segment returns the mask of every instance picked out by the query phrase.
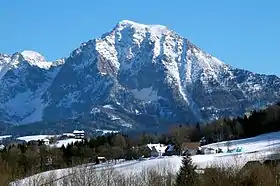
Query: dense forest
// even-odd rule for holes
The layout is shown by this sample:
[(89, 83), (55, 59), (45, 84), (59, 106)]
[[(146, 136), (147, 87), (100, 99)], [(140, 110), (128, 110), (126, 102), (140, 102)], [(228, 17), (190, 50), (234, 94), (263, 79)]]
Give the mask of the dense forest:
[(151, 143), (173, 144), (179, 152), (182, 150), (182, 144), (190, 141), (195, 142), (199, 141), (204, 136), (209, 144), (210, 143), (225, 140), (230, 140), (250, 137), (269, 132), (280, 131), (280, 104), (276, 104), (263, 110), (253, 111), (242, 117), (232, 118), (222, 118), (211, 123), (202, 125), (198, 123), (194, 125), (184, 124), (173, 125), (166, 134), (152, 134), (142, 133), (137, 136), (132, 137), (126, 134), (119, 133), (100, 136), (90, 139), (86, 139), (82, 142), (78, 142), (61, 148), (50, 148), (39, 141), (25, 144), (15, 144), (5, 147), (0, 153), (0, 180), (5, 181), (9, 181), (35, 174), (36, 173), (49, 170), (73, 166), (86, 163), (94, 163), (97, 156), (104, 156), (107, 160), (128, 159), (126, 160), (137, 159), (143, 156), (149, 156), (149, 152), (147, 151), (146, 144)]
[[(280, 103), (278, 103), (265, 109), (248, 113), (242, 117), (232, 118), (222, 118), (211, 123), (202, 126), (198, 124), (196, 128), (198, 133), (206, 137), (208, 142), (214, 142), (224, 140), (228, 140), (244, 138), (252, 137), (258, 135), (270, 132), (275, 132), (280, 130)], [(196, 136), (195, 136), (190, 140), (196, 140)]]

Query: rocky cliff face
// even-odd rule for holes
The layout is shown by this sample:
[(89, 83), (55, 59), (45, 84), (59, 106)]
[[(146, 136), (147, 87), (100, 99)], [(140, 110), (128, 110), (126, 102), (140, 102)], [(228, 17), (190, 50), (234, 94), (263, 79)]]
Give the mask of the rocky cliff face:
[(254, 108), (258, 108), (278, 100), (280, 96), (280, 79), (275, 76), (269, 76), (257, 74), (229, 66), (198, 48), (188, 40), (165, 27), (160, 25), (144, 25), (128, 21), (122, 21), (110, 32), (105, 34), (100, 38), (88, 41), (72, 52), (70, 56), (64, 60), (59, 60), (54, 63), (47, 62), (39, 53), (27, 51), (10, 56), (6, 55), (0, 55), (0, 104), (0, 118), (7, 121), (25, 123), (43, 120), (62, 120), (72, 118), (87, 118), (96, 125), (101, 125), (122, 127), (147, 126), (162, 123), (169, 124), (179, 122), (186, 122), (207, 121), (222, 116), (236, 116)]
[(57, 61), (55, 63), (47, 62), (45, 60), (41, 55), (35, 52), (29, 51), (24, 51), (21, 53), (16, 53), (11, 56), (7, 55), (0, 55), (0, 116), (1, 120), (10, 122), (15, 123), (23, 123), (34, 122), (42, 119), (43, 111), (42, 113), (45, 104), (41, 98), (44, 93), (51, 84), (52, 84), (53, 80), (60, 68), (61, 64), (63, 64), (63, 60)]

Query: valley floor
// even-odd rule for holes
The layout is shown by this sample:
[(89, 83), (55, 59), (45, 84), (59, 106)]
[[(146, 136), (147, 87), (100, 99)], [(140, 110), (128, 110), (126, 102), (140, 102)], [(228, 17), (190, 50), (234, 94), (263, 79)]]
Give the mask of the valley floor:
[[(204, 146), (205, 147), (216, 149), (218, 148), (222, 149), (224, 153), (213, 154), (197, 155), (192, 156), (193, 163), (201, 170), (207, 167), (229, 167), (239, 169), (243, 167), (248, 161), (256, 161), (254, 160), (262, 161), (268, 159), (272, 159), (276, 158), (280, 151), (280, 132), (271, 133), (262, 135), (256, 137), (238, 140), (215, 143)], [(83, 172), (83, 176), (87, 176), (86, 172), (88, 171), (92, 173), (99, 173), (103, 174), (104, 172), (113, 170), (119, 174), (126, 176), (141, 174), (145, 171), (154, 169), (162, 171), (163, 174), (170, 172), (174, 174), (178, 171), (181, 165), (182, 156), (172, 156), (168, 157), (164, 157), (150, 158), (141, 160), (125, 161), (113, 162), (96, 165), (92, 164), (84, 165), (76, 167), (45, 172), (11, 183), (11, 185), (16, 186), (20, 185), (24, 186), (31, 185), (36, 185), (37, 182), (44, 180), (54, 180), (53, 185), (63, 185), (63, 178), (70, 177), (78, 172)], [(226, 153), (228, 149), (235, 149), (239, 147), (244, 150), (241, 152)]]

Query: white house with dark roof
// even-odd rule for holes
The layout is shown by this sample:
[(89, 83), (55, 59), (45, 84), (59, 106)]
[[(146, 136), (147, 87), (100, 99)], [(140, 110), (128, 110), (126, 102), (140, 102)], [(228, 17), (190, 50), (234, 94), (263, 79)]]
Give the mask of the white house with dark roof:
[(79, 131), (81, 130), (74, 130), (73, 133), (76, 139), (84, 139), (85, 135), (85, 134), (84, 130)]
[(43, 140), (43, 144), (45, 145), (49, 145), (50, 144), (50, 140), (46, 138), (44, 139)]
[(164, 154), (167, 147), (168, 146), (166, 146), (162, 144), (147, 144), (147, 146), (151, 151), (150, 155), (153, 157), (162, 156)]

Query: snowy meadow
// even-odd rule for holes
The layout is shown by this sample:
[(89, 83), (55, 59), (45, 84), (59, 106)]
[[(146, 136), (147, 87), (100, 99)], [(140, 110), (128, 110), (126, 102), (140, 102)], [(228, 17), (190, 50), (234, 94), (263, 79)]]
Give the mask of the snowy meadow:
[[(60, 186), (61, 185), (105, 185), (112, 184), (119, 185), (122, 183), (125, 185), (152, 185), (151, 182), (155, 182), (155, 176), (158, 180), (158, 183), (167, 185), (172, 182), (181, 165), (182, 157), (178, 156), (162, 156), (164, 157), (146, 158), (141, 160), (123, 161), (116, 161), (106, 162), (98, 165), (92, 164), (86, 164), (70, 168), (49, 171), (34, 175), (11, 183), (12, 186), (25, 185), (42, 185), (47, 184)], [(227, 141), (206, 145), (205, 148), (222, 148), (224, 153), (219, 153), (191, 156), (193, 164), (197, 166), (197, 172), (202, 172), (208, 168), (212, 167), (223, 169), (240, 170), (248, 161), (258, 161), (262, 162), (268, 159), (277, 158), (280, 148), (280, 132), (271, 133), (262, 135), (256, 137), (239, 140)], [(235, 150), (238, 147), (242, 147), (243, 151), (241, 152), (225, 152), (229, 149)]]

